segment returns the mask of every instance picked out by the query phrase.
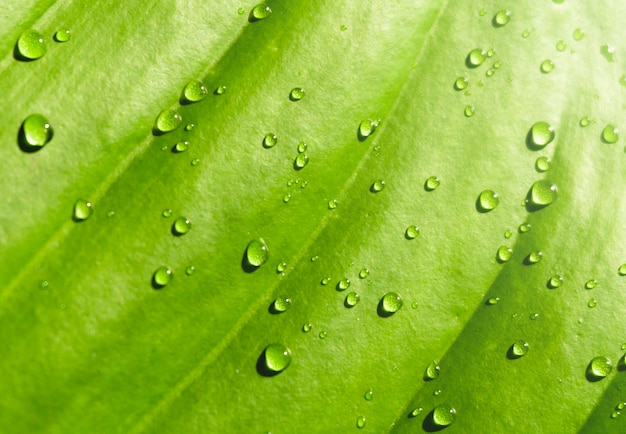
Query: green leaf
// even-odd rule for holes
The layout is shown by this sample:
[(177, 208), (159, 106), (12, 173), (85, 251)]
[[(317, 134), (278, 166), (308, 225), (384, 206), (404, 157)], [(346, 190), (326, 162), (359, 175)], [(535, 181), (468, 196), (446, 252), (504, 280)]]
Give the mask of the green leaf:
[[(9, 107), (0, 114), (3, 172), (1, 179), (0, 247), (1, 432), (59, 433), (350, 432), (416, 432), (437, 430), (435, 409), (454, 408), (456, 419), (445, 432), (624, 432), (626, 421), (616, 406), (626, 400), (623, 367), (625, 280), (616, 270), (626, 259), (626, 207), (622, 205), (626, 158), (623, 140), (602, 135), (607, 124), (619, 129), (626, 110), (624, 4), (607, 0), (591, 3), (556, 0), (539, 5), (529, 0), (484, 3), (432, 1), (362, 2), (270, 1), (271, 15), (261, 20), (250, 18), (255, 3), (139, 1), (81, 3), (26, 0), (8, 2), (0, 19), (0, 88)], [(26, 146), (19, 129), (30, 114), (42, 114), (52, 127), (52, 139), (40, 149)], [(15, 43), (28, 28), (43, 34), (48, 49), (40, 59), (25, 61)], [(557, 200), (546, 206), (532, 205), (534, 182), (558, 186)], [(164, 134), (154, 129), (157, 116), (168, 108), (182, 116), (181, 127)], [(532, 144), (531, 127), (539, 121), (553, 125), (556, 139), (544, 146)], [(614, 367), (605, 379), (588, 374), (588, 364), (597, 356), (609, 357)], [(197, 103), (185, 99), (183, 88), (198, 79), (209, 93)], [(479, 194), (488, 189), (498, 194), (498, 206), (481, 206)], [(484, 64), (473, 66), (466, 56), (475, 48), (485, 52)], [(53, 42), (54, 33), (68, 27), (70, 41)], [(516, 357), (511, 347), (516, 342), (529, 347), (526, 355)], [(547, 172), (535, 168), (539, 156), (552, 160)], [(504, 26), (494, 16), (503, 9), (512, 12)], [(457, 77), (467, 77), (468, 88), (455, 90)], [(274, 147), (263, 142), (267, 133), (278, 137)], [(560, 287), (547, 283), (556, 274), (564, 278)], [(425, 185), (430, 176), (439, 177), (440, 186)], [(541, 70), (545, 59), (555, 66), (549, 73)], [(536, 264), (528, 255), (542, 253)], [(301, 100), (291, 92), (303, 88)], [(73, 209), (82, 200), (82, 215)]]

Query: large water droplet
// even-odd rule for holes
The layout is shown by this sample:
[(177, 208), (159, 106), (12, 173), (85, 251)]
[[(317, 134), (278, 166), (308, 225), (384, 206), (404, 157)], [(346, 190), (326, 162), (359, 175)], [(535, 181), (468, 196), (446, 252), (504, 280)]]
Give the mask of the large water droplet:
[(375, 181), (374, 182), (370, 187), (370, 191), (373, 193), (377, 193), (382, 191), (385, 187), (385, 181), (380, 179)]
[(272, 12), (271, 8), (264, 3), (255, 5), (250, 13), (249, 20), (251, 22), (259, 21), (268, 18)]
[(527, 265), (532, 265), (536, 264), (542, 260), (543, 254), (541, 251), (533, 251), (525, 258), (524, 263)]
[(587, 377), (589, 381), (597, 381), (604, 378), (609, 375), (612, 371), (613, 367), (612, 362), (607, 357), (599, 356), (592, 359), (589, 364), (587, 370)]
[(621, 276), (626, 276), (626, 263), (625, 263), (621, 265), (620, 265), (618, 269), (618, 274)]
[(357, 428), (361, 429), (365, 427), (366, 423), (366, 418), (363, 416), (359, 416), (357, 419), (356, 424)]
[(511, 258), (513, 253), (512, 249), (506, 246), (502, 246), (498, 249), (497, 253), (496, 258), (499, 263), (503, 263), (508, 262)]
[(159, 133), (165, 133), (170, 132), (176, 129), (180, 126), (182, 122), (182, 118), (178, 111), (173, 109), (164, 109), (158, 116), (155, 123), (155, 130)]
[(415, 239), (420, 234), (420, 230), (417, 226), (413, 225), (411, 225), (406, 229), (405, 234), (405, 238), (409, 239), (410, 240)]
[(529, 349), (529, 344), (524, 341), (520, 340), (513, 343), (509, 350), (508, 357), (512, 359), (520, 358), (524, 356), (528, 353)]
[(350, 280), (348, 278), (344, 278), (340, 280), (337, 285), (337, 290), (339, 291), (343, 291), (349, 288), (350, 284), (351, 284)]
[(360, 299), (360, 298), (359, 294), (353, 291), (346, 295), (346, 297), (344, 301), (344, 305), (349, 308), (351, 308), (355, 306), (359, 303)]
[(372, 401), (374, 396), (372, 387), (370, 389), (366, 391), (364, 395), (364, 399), (367, 401)]
[(179, 218), (175, 220), (172, 226), (172, 233), (179, 236), (188, 233), (191, 228), (191, 224), (190, 220), (185, 217), (179, 217)]
[(456, 410), (452, 407), (446, 404), (441, 404), (434, 408), (432, 415), (432, 423), (437, 427), (445, 427), (451, 425), (456, 419)]
[(466, 60), (466, 65), (471, 68), (479, 67), (486, 59), (486, 55), (485, 51), (479, 48), (475, 48), (468, 53)]
[(510, 20), (511, 12), (506, 10), (500, 10), (495, 14), (493, 19), (493, 23), (495, 27), (502, 27), (506, 25)]
[(548, 282), (548, 286), (550, 289), (554, 289), (558, 288), (562, 285), (563, 281), (563, 277), (559, 275), (555, 275), (550, 278)]
[(440, 367), (437, 361), (432, 361), (427, 367), (424, 374), (423, 378), (427, 381), (437, 379), (435, 378), (439, 377), (440, 371)]
[(536, 208), (542, 208), (547, 206), (551, 204), (555, 201), (557, 197), (558, 189), (556, 185), (546, 180), (535, 181), (530, 190), (529, 201), (529, 205), (532, 205)]
[(538, 172), (545, 172), (550, 169), (551, 161), (548, 157), (542, 156), (538, 158), (537, 159), (535, 163), (535, 167)]
[(37, 151), (47, 144), (52, 139), (53, 131), (47, 119), (42, 114), (30, 114), (23, 122), (19, 134), (19, 144), (22, 150), (29, 152)]
[(430, 176), (430, 177), (426, 179), (424, 186), (425, 190), (428, 191), (432, 191), (436, 189), (440, 186), (440, 179), (436, 176)]
[(544, 147), (553, 141), (555, 137), (555, 131), (553, 126), (546, 122), (540, 121), (533, 124), (531, 128), (529, 133), (530, 147), (534, 149), (540, 149)]
[(469, 83), (468, 79), (465, 77), (459, 77), (455, 80), (454, 85), (454, 89), (459, 91), (463, 90), (467, 88)]
[(263, 146), (266, 148), (270, 148), (274, 147), (277, 143), (277, 137), (274, 133), (269, 133), (264, 136), (263, 141)]
[(172, 280), (173, 276), (172, 270), (165, 266), (160, 267), (154, 272), (152, 282), (154, 287), (158, 289), (162, 288), (168, 284)]
[(278, 343), (267, 345), (261, 356), (260, 361), (262, 362), (258, 369), (261, 374), (267, 376), (273, 376), (285, 370), (291, 362), (292, 358), (290, 349), (283, 345)]
[(309, 158), (307, 154), (305, 153), (301, 153), (296, 156), (296, 157), (294, 161), (294, 168), (297, 170), (303, 169), (309, 162)]
[(41, 58), (47, 52), (47, 47), (43, 36), (39, 33), (33, 30), (27, 30), (21, 34), (16, 43), (16, 47), (19, 60), (33, 60)]
[(54, 35), (54, 40), (57, 42), (61, 42), (61, 43), (69, 41), (71, 39), (71, 35), (70, 30), (66, 28), (62, 28), (57, 31)]
[(73, 214), (73, 220), (78, 222), (83, 221), (89, 218), (93, 212), (92, 208), (92, 204), (88, 201), (83, 199), (79, 199), (74, 203)]
[(498, 194), (491, 190), (485, 190), (480, 193), (478, 197), (476, 206), (479, 211), (484, 213), (491, 211), (497, 207), (499, 203), (499, 198)]
[(282, 313), (288, 310), (291, 306), (291, 300), (288, 296), (281, 295), (276, 298), (273, 302), (271, 308), (272, 313)]
[(542, 73), (547, 73), (551, 72), (554, 68), (554, 63), (549, 59), (547, 59), (543, 61), (540, 66), (540, 69)]
[(245, 254), (245, 258), (247, 265), (253, 269), (255, 269), (261, 266), (266, 263), (269, 258), (269, 250), (263, 239), (259, 238), (260, 239), (251, 240), (247, 246)]
[(183, 91), (183, 97), (185, 101), (190, 103), (197, 102), (203, 100), (208, 95), (208, 91), (202, 81), (195, 79), (187, 83)]
[(297, 152), (299, 153), (303, 153), (307, 150), (308, 146), (306, 142), (300, 142), (297, 147)]
[(298, 101), (304, 98), (304, 97), (306, 93), (304, 89), (299, 87), (296, 87), (291, 90), (289, 94), (289, 99), (292, 101)]
[(379, 123), (369, 119), (365, 119), (360, 123), (357, 134), (360, 141), (362, 141), (374, 133)]
[(608, 124), (603, 130), (601, 136), (603, 142), (607, 143), (612, 144), (617, 142), (619, 138), (619, 130), (612, 125)]
[(388, 317), (392, 315), (402, 308), (403, 302), (401, 297), (398, 293), (394, 292), (389, 292), (381, 298), (378, 311), (380, 316)]

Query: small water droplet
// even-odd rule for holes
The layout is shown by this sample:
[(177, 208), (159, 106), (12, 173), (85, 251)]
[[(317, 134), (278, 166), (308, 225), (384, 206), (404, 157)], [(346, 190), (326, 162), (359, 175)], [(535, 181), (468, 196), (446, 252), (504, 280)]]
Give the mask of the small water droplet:
[(326, 277), (321, 280), (321, 285), (325, 286), (329, 284), (332, 279), (330, 278), (332, 277)]
[(363, 416), (359, 416), (357, 419), (356, 424), (357, 428), (361, 429), (365, 427), (366, 423), (366, 418)]
[(542, 156), (538, 157), (535, 163), (535, 167), (537, 171), (542, 173), (545, 172), (550, 169), (551, 161), (548, 157)]
[(439, 377), (440, 373), (440, 367), (437, 361), (432, 361), (427, 367), (426, 369), (423, 377), (425, 381), (433, 380)]
[(614, 57), (615, 49), (614, 47), (607, 44), (601, 45), (600, 52), (605, 59), (610, 62), (614, 62)]
[(474, 106), (470, 105), (466, 105), (464, 109), (464, 114), (466, 117), (470, 117), (474, 116), (475, 112), (475, 110)]
[(303, 169), (309, 162), (309, 158), (307, 154), (305, 153), (301, 153), (296, 156), (296, 157), (294, 161), (294, 168), (297, 170)]
[(269, 258), (269, 250), (263, 239), (259, 238), (260, 239), (255, 239), (249, 242), (246, 249), (245, 258), (248, 266), (252, 267), (257, 268), (261, 266), (266, 263)]
[(45, 280), (42, 280), (39, 284), (40, 289), (47, 289), (49, 285), (49, 282)]
[(539, 316), (539, 314), (538, 313), (534, 313), (529, 316), (530, 321), (531, 320), (536, 320)]
[(459, 77), (455, 80), (454, 85), (454, 89), (458, 91), (465, 90), (468, 86), (469, 82), (467, 78), (465, 77)]
[(364, 268), (360, 270), (359, 274), (359, 278), (364, 279), (368, 277), (370, 272), (369, 271), (367, 268)]
[(290, 202), (292, 195), (290, 194), (285, 194), (282, 199), (284, 203), (286, 203)]
[(503, 263), (508, 262), (511, 258), (513, 253), (512, 249), (506, 246), (502, 246), (498, 249), (497, 253), (496, 258), (499, 263)]
[(587, 377), (593, 380), (599, 380), (606, 377), (612, 372), (613, 366), (611, 361), (606, 357), (602, 356), (598, 356), (593, 358), (590, 362), (587, 369)]
[(43, 36), (39, 33), (33, 30), (27, 30), (21, 34), (17, 41), (16, 45), (17, 51), (21, 57), (21, 60), (35, 60), (40, 58), (47, 52), (47, 46)]
[(192, 264), (185, 269), (185, 274), (188, 276), (190, 276), (194, 274), (195, 272), (195, 268)]
[(198, 102), (206, 98), (209, 92), (201, 80), (194, 79), (189, 82), (185, 85), (183, 92), (183, 96), (185, 100), (190, 103)]
[(179, 141), (174, 145), (173, 150), (176, 153), (180, 153), (184, 152), (188, 149), (189, 145), (189, 142), (185, 141)]
[(585, 35), (583, 31), (579, 28), (578, 28), (574, 30), (573, 35), (574, 40), (579, 41), (583, 39)]
[(263, 142), (263, 146), (266, 148), (270, 148), (274, 147), (277, 143), (277, 137), (274, 133), (269, 133), (264, 136)]
[(195, 128), (195, 124), (191, 123), (189, 124), (187, 124), (184, 128), (184, 130), (188, 132), (193, 130)]
[(485, 75), (488, 77), (494, 76), (493, 75), (495, 71), (494, 69), (490, 68), (486, 71)]
[(466, 60), (466, 66), (473, 68), (480, 66), (486, 60), (486, 55), (485, 51), (479, 48), (475, 48), (468, 53)]
[(536, 264), (542, 260), (543, 254), (541, 251), (532, 251), (526, 258), (525, 263), (529, 265), (530, 265)]
[(273, 313), (282, 313), (288, 310), (291, 306), (291, 300), (289, 297), (282, 295), (283, 296), (279, 296), (273, 301), (272, 308)]
[(597, 283), (597, 280), (593, 279), (589, 279), (591, 280), (586, 281), (585, 286), (584, 284), (585, 289), (590, 290), (595, 288)]
[(269, 371), (268, 374), (272, 375), (277, 374), (285, 370), (290, 365), (292, 358), (290, 349), (283, 345), (278, 343), (274, 343), (267, 346), (263, 352), (262, 356), (265, 368)]
[(67, 42), (71, 39), (71, 35), (70, 30), (66, 28), (63, 28), (54, 33), (54, 40), (57, 42)]
[(554, 68), (554, 63), (549, 59), (547, 59), (543, 61), (540, 66), (540, 69), (542, 73), (547, 73), (551, 72)]
[(287, 267), (287, 266), (286, 262), (282, 262), (278, 264), (276, 269), (277, 273), (284, 273)]
[(615, 411), (611, 414), (611, 418), (614, 419), (618, 418), (619, 417), (621, 413), (619, 411)]
[(375, 181), (374, 182), (370, 187), (370, 191), (374, 193), (377, 193), (382, 191), (385, 187), (385, 181), (380, 179)]
[(522, 35), (523, 38), (528, 38), (530, 34), (531, 33), (527, 30), (524, 30), (521, 35)]
[(528, 223), (521, 223), (518, 229), (519, 233), (525, 233), (529, 232), (532, 226)]
[(253, 7), (249, 17), (249, 21), (252, 22), (263, 20), (269, 17), (272, 12), (271, 8), (264, 3), (260, 3)]
[(219, 85), (214, 91), (214, 94), (219, 96), (224, 95), (227, 89), (227, 86), (223, 85)]
[(509, 229), (507, 229), (504, 233), (504, 237), (507, 239), (509, 239), (512, 235), (512, 231)]
[(344, 305), (349, 308), (351, 308), (355, 306), (359, 303), (360, 299), (360, 295), (354, 291), (347, 294), (344, 301)]
[(566, 47), (567, 47), (565, 42), (563, 40), (559, 40), (556, 45), (557, 50), (561, 52), (565, 51)]
[(511, 14), (511, 12), (506, 10), (500, 10), (494, 15), (493, 22), (495, 27), (502, 27), (506, 25), (510, 20)]
[(616, 410), (624, 410), (622, 409), (626, 408), (626, 403), (624, 402), (619, 402), (615, 407)]
[(112, 210), (107, 212), (107, 217), (110, 218), (114, 217), (115, 213), (116, 212)]
[(308, 181), (303, 181), (301, 185), (301, 188), (304, 189), (308, 186), (309, 182), (308, 184)]
[(612, 125), (608, 124), (603, 130), (601, 136), (602, 140), (606, 143), (612, 144), (617, 142), (619, 138), (619, 130)]
[(19, 134), (19, 143), (22, 149), (30, 152), (39, 150), (51, 140), (53, 135), (53, 131), (47, 119), (42, 114), (30, 114), (23, 122)]
[(491, 211), (497, 207), (499, 203), (499, 198), (498, 194), (491, 190), (484, 190), (479, 194), (477, 202), (477, 207), (479, 211), (484, 213)]
[(543, 207), (547, 206), (551, 204), (556, 200), (558, 192), (557, 186), (546, 180), (541, 180), (535, 182), (532, 186), (530, 192), (530, 203), (537, 207)]
[(337, 285), (337, 290), (339, 291), (343, 291), (349, 288), (350, 284), (351, 284), (350, 280), (348, 278), (344, 278), (340, 280)]
[(558, 288), (562, 285), (563, 281), (563, 277), (560, 275), (553, 275), (548, 282), (548, 286), (550, 289), (554, 289)]
[(162, 288), (169, 284), (173, 277), (173, 274), (171, 269), (165, 266), (161, 266), (155, 271), (153, 275), (153, 286), (158, 289)]
[(451, 425), (456, 419), (456, 410), (452, 407), (446, 404), (441, 404), (434, 408), (432, 415), (432, 421), (435, 426), (441, 427), (445, 427)]
[(167, 218), (171, 217), (171, 216), (173, 212), (171, 209), (166, 209), (161, 212), (162, 217)]
[(381, 299), (379, 306), (379, 313), (383, 316), (388, 316), (392, 315), (398, 311), (402, 307), (403, 303), (401, 296), (395, 292), (387, 292)]
[(305, 333), (309, 333), (313, 328), (312, 324), (310, 323), (305, 323), (302, 327), (302, 331)]
[(367, 401), (372, 401), (374, 396), (372, 387), (370, 389), (366, 391), (364, 395), (364, 399)]
[(368, 137), (374, 133), (379, 123), (369, 119), (364, 119), (360, 124), (358, 130), (358, 136), (360, 140), (364, 140)]
[(425, 190), (428, 191), (432, 191), (436, 189), (440, 186), (440, 179), (436, 176), (430, 176), (430, 177), (426, 179), (424, 186)]
[(155, 123), (155, 129), (161, 133), (165, 133), (170, 132), (176, 129), (180, 126), (182, 122), (182, 118), (178, 111), (173, 109), (164, 109), (158, 116)]
[(410, 417), (416, 417), (422, 413), (423, 412), (423, 408), (421, 407), (416, 407), (418, 408), (414, 408), (410, 413)]
[(327, 332), (325, 331), (321, 331), (319, 334), (319, 338), (321, 339), (325, 339), (327, 336)]
[(510, 348), (510, 358), (519, 358), (524, 356), (528, 354), (529, 348), (529, 344), (524, 341), (521, 340), (514, 342)]
[(178, 235), (179, 236), (188, 233), (191, 228), (191, 224), (190, 220), (185, 217), (178, 217), (174, 222), (172, 226), (172, 231), (174, 235)]
[(197, 166), (199, 164), (200, 160), (199, 158), (196, 158), (192, 159), (190, 164), (193, 166)]
[(491, 306), (494, 305), (495, 305), (499, 302), (500, 298), (498, 297), (491, 297), (487, 300), (487, 304)]
[(337, 200), (335, 199), (328, 201), (328, 209), (333, 210), (337, 208), (338, 204)]
[(347, 26), (343, 25), (341, 25), (340, 28), (341, 31), (343, 31), (347, 30)]
[(482, 8), (479, 12), (479, 16), (482, 16), (480, 17), (484, 16), (487, 12), (487, 10), (483, 9)]
[(405, 238), (406, 238), (410, 240), (415, 239), (420, 233), (420, 229), (416, 226), (414, 225), (410, 225), (405, 231)]
[(620, 276), (626, 276), (626, 263), (620, 265), (617, 271)]
[(93, 212), (92, 205), (89, 201), (83, 199), (79, 199), (74, 203), (73, 214), (73, 221), (83, 221), (89, 218)]
[(298, 101), (305, 97), (305, 91), (303, 88), (297, 87), (291, 90), (289, 94), (289, 99), (292, 101)]
[(595, 308), (597, 304), (595, 298), (594, 300), (593, 298), (589, 300), (588, 305), (589, 308)]
[[(417, 302), (412, 302), (411, 306), (413, 310), (414, 309), (417, 309), (419, 306)], [(371, 283), (370, 281), (369, 283)]]
[(316, 262), (319, 258), (319, 256), (317, 255), (315, 255), (311, 257), (311, 262)]
[(586, 127), (590, 125), (591, 121), (587, 116), (584, 116), (584, 117), (580, 119), (579, 124), (582, 127)]

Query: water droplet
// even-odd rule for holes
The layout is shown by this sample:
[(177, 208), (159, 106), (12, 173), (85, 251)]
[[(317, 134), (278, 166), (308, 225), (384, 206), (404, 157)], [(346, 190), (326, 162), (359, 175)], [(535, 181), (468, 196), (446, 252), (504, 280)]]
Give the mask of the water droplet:
[(498, 69), (500, 69), (502, 65), (500, 61), (496, 61), (493, 65), (493, 68), (497, 70)]
[(196, 166), (199, 164), (200, 160), (199, 158), (196, 158), (192, 159), (190, 164), (195, 167)]
[(535, 163), (535, 167), (538, 172), (545, 172), (550, 169), (551, 161), (548, 157), (543, 156), (539, 157), (538, 157)]
[(260, 3), (253, 7), (250, 14), (249, 21), (252, 22), (262, 20), (268, 18), (272, 12), (271, 8), (264, 3)]
[(423, 378), (427, 381), (436, 379), (440, 374), (440, 367), (437, 361), (432, 361), (427, 367), (424, 374)]
[(191, 265), (185, 269), (185, 274), (188, 276), (190, 276), (194, 274), (195, 272), (195, 267)]
[(617, 142), (619, 138), (619, 130), (612, 125), (608, 124), (603, 130), (601, 136), (602, 140), (606, 143), (612, 144)]
[(189, 142), (185, 141), (179, 141), (174, 145), (173, 150), (176, 153), (180, 153), (184, 152), (188, 149), (189, 145)]
[(615, 407), (616, 410), (624, 410), (622, 409), (626, 408), (626, 403), (622, 402), (619, 402)]
[(328, 201), (328, 209), (333, 210), (337, 208), (338, 204), (337, 200), (335, 199)]
[(595, 288), (597, 283), (597, 280), (593, 279), (589, 279), (591, 280), (586, 281), (585, 286), (584, 284), (585, 289), (590, 290)]
[(479, 12), (479, 16), (482, 16), (480, 17), (484, 16), (487, 12), (487, 10), (483, 9), (482, 8)]
[(288, 203), (291, 199), (292, 195), (290, 194), (285, 194), (282, 199), (284, 203)]
[(287, 311), (291, 306), (291, 299), (286, 296), (279, 296), (273, 301), (272, 308), (273, 313), (281, 313)]
[(521, 35), (522, 35), (523, 38), (528, 38), (530, 34), (531, 33), (527, 30), (524, 30)]
[(553, 275), (548, 282), (548, 286), (550, 289), (554, 289), (558, 288), (562, 285), (563, 281), (563, 277), (560, 275)]
[(325, 286), (329, 284), (332, 279), (330, 278), (332, 277), (326, 277), (321, 280), (321, 285)]
[(556, 45), (557, 50), (561, 52), (565, 51), (566, 47), (566, 43), (562, 40), (559, 40)]
[(341, 31), (343, 31), (347, 30), (347, 26), (343, 25), (341, 25), (340, 28)]
[(458, 92), (467, 88), (469, 83), (468, 79), (465, 77), (459, 77), (455, 80), (454, 85), (454, 90), (455, 88)]
[(165, 133), (170, 132), (176, 129), (180, 126), (182, 122), (182, 118), (178, 111), (173, 109), (164, 109), (158, 116), (155, 123), (155, 129), (161, 133)]
[(188, 233), (191, 228), (191, 224), (190, 220), (185, 217), (178, 217), (174, 222), (172, 226), (172, 231), (174, 235), (178, 235), (179, 236)]
[(263, 146), (266, 148), (270, 148), (274, 147), (277, 143), (277, 137), (276, 135), (272, 133), (267, 133), (269, 134), (266, 134), (263, 140)]
[(195, 79), (187, 83), (183, 91), (183, 96), (186, 101), (190, 103), (194, 102), (198, 102), (206, 98), (208, 91), (202, 81)]
[(373, 134), (378, 126), (378, 122), (376, 122), (370, 119), (366, 119), (361, 122), (358, 129), (358, 136), (361, 141)]
[(618, 269), (618, 274), (621, 276), (626, 276), (626, 263), (625, 263), (621, 265), (620, 265)]
[(466, 60), (466, 66), (473, 68), (480, 66), (484, 62), (486, 58), (486, 52), (479, 48), (475, 48), (468, 53)]
[(621, 413), (619, 411), (615, 411), (611, 414), (611, 418), (615, 419), (619, 417)]
[(370, 272), (369, 271), (367, 268), (364, 268), (360, 270), (359, 274), (359, 278), (364, 279), (368, 277)]
[(499, 198), (498, 194), (491, 190), (483, 190), (479, 195), (477, 203), (477, 207), (480, 212), (487, 212), (491, 211), (497, 207), (499, 203)]
[(42, 280), (39, 285), (40, 289), (47, 289), (49, 285), (49, 282), (45, 280)]
[(263, 352), (264, 367), (269, 371), (268, 374), (273, 375), (283, 371), (290, 365), (292, 358), (290, 349), (283, 345), (278, 343), (274, 343), (267, 346)]
[(262, 238), (261, 238), (250, 241), (246, 249), (245, 257), (247, 264), (251, 267), (257, 268), (261, 266), (266, 263), (269, 258), (269, 251), (267, 246)]
[(601, 45), (600, 52), (602, 55), (607, 61), (612, 62), (614, 61), (614, 55), (615, 49), (614, 47), (607, 44)]
[(531, 320), (536, 320), (539, 316), (539, 314), (538, 313), (534, 313), (529, 316), (530, 321)]
[(498, 27), (502, 27), (506, 25), (510, 20), (511, 12), (506, 10), (499, 10), (494, 16), (493, 20), (494, 26)]
[(303, 181), (301, 185), (301, 188), (304, 189), (308, 186), (308, 181)]
[(579, 41), (583, 39), (585, 35), (583, 31), (579, 28), (578, 28), (574, 30), (573, 35), (574, 40)]
[(23, 150), (30, 151), (35, 151), (40, 149), (48, 143), (52, 139), (53, 131), (47, 119), (42, 114), (31, 114), (23, 121), (19, 135), (19, 143)]
[(405, 238), (406, 238), (410, 240), (414, 239), (420, 234), (420, 230), (417, 226), (413, 225), (411, 225), (406, 229), (405, 234)]
[(349, 308), (356, 306), (359, 303), (360, 299), (360, 295), (357, 293), (353, 291), (353, 292), (348, 293), (344, 301), (344, 305)]
[(88, 201), (83, 199), (79, 199), (74, 203), (73, 216), (73, 221), (83, 221), (87, 219), (91, 216), (92, 212), (92, 204)]
[(497, 253), (496, 258), (499, 263), (503, 263), (508, 262), (511, 258), (513, 253), (512, 249), (506, 246), (502, 246), (498, 249)]
[(319, 334), (319, 338), (321, 339), (325, 339), (327, 336), (327, 332), (325, 331), (321, 331)]
[(504, 236), (507, 240), (508, 239), (512, 236), (512, 231), (509, 229), (507, 229), (504, 234)]
[(525, 263), (528, 265), (532, 265), (537, 263), (541, 261), (543, 254), (541, 251), (532, 251), (526, 258)]
[(495, 71), (493, 70), (495, 69), (490, 68), (486, 71), (485, 75), (488, 77), (494, 76), (493, 75)]
[(531, 228), (532, 227), (531, 224), (527, 223), (522, 223), (519, 227), (518, 229), (519, 233), (527, 233)]
[(602, 356), (598, 356), (591, 360), (588, 366), (587, 373), (587, 377), (592, 380), (599, 380), (606, 377), (612, 372), (613, 366), (611, 361), (606, 357)]
[(62, 28), (57, 31), (54, 35), (54, 40), (57, 42), (67, 42), (71, 39), (71, 35), (70, 30), (66, 28)]
[(171, 216), (173, 212), (171, 209), (166, 209), (161, 212), (162, 217), (167, 218), (171, 217)]
[(313, 327), (311, 323), (305, 323), (302, 327), (302, 331), (305, 333), (309, 333), (312, 329)]
[(373, 399), (373, 390), (371, 387), (370, 389), (366, 391), (364, 395), (364, 399), (367, 401), (372, 401)]
[(305, 91), (303, 88), (297, 87), (291, 90), (289, 94), (289, 99), (292, 101), (298, 101), (305, 97)]
[(340, 280), (337, 285), (337, 290), (342, 291), (348, 289), (351, 283), (349, 279), (348, 278), (344, 278)]
[(440, 186), (440, 179), (436, 176), (430, 176), (430, 177), (426, 179), (424, 186), (425, 190), (428, 191), (432, 191), (436, 189)]
[(441, 404), (434, 408), (432, 415), (432, 421), (435, 426), (441, 427), (445, 427), (451, 425), (456, 419), (456, 410), (452, 407), (446, 404)]
[(311, 262), (316, 262), (319, 258), (319, 256), (317, 255), (315, 255), (311, 257)]
[(586, 127), (590, 125), (591, 121), (587, 116), (584, 116), (584, 117), (580, 119), (579, 124), (582, 127)]
[(107, 212), (107, 217), (110, 218), (114, 217), (115, 213), (116, 212), (112, 210)]
[(276, 270), (277, 273), (284, 273), (287, 267), (287, 266), (286, 262), (282, 262), (278, 264)]
[[(419, 306), (417, 302), (413, 302), (411, 305), (411, 306), (413, 309), (417, 309)], [(370, 281), (369, 283), (371, 283)]]
[(416, 407), (418, 408), (414, 408), (410, 413), (410, 417), (416, 417), (422, 413), (423, 412), (423, 408), (421, 407)]
[(172, 280), (173, 276), (172, 270), (166, 266), (162, 266), (155, 271), (153, 275), (153, 286), (158, 289), (162, 288), (168, 284)]
[(541, 180), (535, 182), (532, 186), (530, 192), (530, 201), (534, 206), (539, 207), (543, 207), (547, 206), (551, 204), (556, 200), (558, 191), (557, 186), (553, 184), (546, 180)]
[(524, 341), (521, 340), (514, 342), (510, 348), (509, 353), (510, 351), (510, 358), (519, 358), (524, 356), (528, 353), (529, 349), (529, 344)]
[(464, 109), (464, 114), (466, 117), (470, 117), (474, 116), (475, 112), (475, 110), (474, 106), (470, 105), (466, 105)]
[(299, 153), (296, 157), (294, 161), (294, 169), (299, 170), (303, 168), (309, 163), (309, 159), (308, 155), (304, 153)]
[(492, 297), (488, 299), (487, 302), (488, 305), (495, 305), (499, 302), (500, 298), (498, 297)]
[(359, 416), (357, 419), (356, 424), (357, 428), (361, 429), (365, 427), (366, 423), (366, 418), (363, 416)]
[(21, 34), (17, 41), (16, 45), (17, 51), (23, 60), (33, 60), (41, 58), (47, 52), (47, 47), (43, 36), (39, 33), (33, 30), (27, 30)]
[(378, 180), (376, 180), (370, 187), (370, 191), (374, 193), (377, 193), (382, 191), (385, 187), (385, 181), (380, 179)]
[(214, 90), (214, 94), (219, 96), (224, 94), (226, 92), (227, 88), (225, 85), (220, 85)]
[(541, 72), (546, 73), (547, 73), (551, 72), (554, 68), (554, 64), (550, 59), (546, 59), (541, 63), (540, 68)]
[(185, 126), (184, 130), (188, 132), (191, 131), (195, 128), (195, 124), (191, 123)]
[(389, 292), (381, 298), (379, 306), (379, 314), (382, 316), (389, 316), (397, 312), (402, 307), (403, 303), (401, 296), (395, 292)]

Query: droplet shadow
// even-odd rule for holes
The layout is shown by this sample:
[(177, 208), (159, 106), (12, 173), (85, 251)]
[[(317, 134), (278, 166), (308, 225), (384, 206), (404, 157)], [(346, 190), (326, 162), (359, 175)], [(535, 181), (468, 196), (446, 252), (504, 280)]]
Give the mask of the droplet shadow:
[(585, 376), (588, 382), (597, 382), (607, 377), (599, 376), (593, 373), (592, 367), (590, 362), (585, 372)]
[(243, 254), (241, 261), (241, 266), (244, 272), (248, 273), (252, 273), (258, 270), (260, 267), (250, 264), (247, 259), (247, 249)]
[(525, 355), (521, 355), (515, 354), (514, 349), (514, 345), (511, 345), (508, 349), (506, 355), (506, 357), (510, 360), (516, 360), (521, 358)]
[(542, 149), (545, 148), (545, 144), (544, 146), (540, 146), (534, 143), (533, 139), (532, 138), (532, 129), (531, 127), (528, 131), (525, 141), (526, 146), (529, 150), (533, 151), (537, 151)]
[(266, 350), (263, 350), (258, 359), (257, 358), (256, 369), (258, 374), (265, 377), (273, 377), (279, 374), (281, 372), (277, 372), (272, 370), (267, 367), (266, 362)]
[(485, 214), (490, 212), (494, 210), (492, 209), (488, 209), (482, 206), (480, 199), (480, 193), (476, 200), (475, 205), (476, 210), (481, 213)]
[[(18, 132), (17, 142), (19, 147), (23, 152), (30, 153), (34, 153), (39, 151), (45, 146), (34, 146), (29, 143), (26, 138), (26, 134), (24, 130), (24, 125), (22, 124)], [(52, 129), (53, 128), (49, 128), (50, 137), (48, 140), (48, 142), (53, 139), (54, 133)]]
[(379, 316), (383, 318), (387, 318), (393, 315), (396, 312), (390, 312), (384, 309), (384, 304), (383, 299), (381, 299), (378, 304), (377, 309), (377, 313)]
[(446, 426), (442, 426), (435, 423), (434, 418), (434, 409), (428, 413), (423, 421), (422, 425), (422, 429), (427, 432), (438, 432), (448, 427)]

